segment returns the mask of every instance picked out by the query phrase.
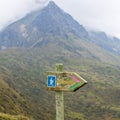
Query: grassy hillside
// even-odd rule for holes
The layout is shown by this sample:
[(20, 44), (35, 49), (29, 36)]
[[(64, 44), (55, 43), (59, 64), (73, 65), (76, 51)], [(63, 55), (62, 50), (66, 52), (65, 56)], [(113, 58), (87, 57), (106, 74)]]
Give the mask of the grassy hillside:
[(32, 119), (22, 116), (18, 115), (14, 116), (16, 115), (12, 115), (1, 113), (0, 114), (0, 120), (32, 120)]
[[(45, 120), (51, 120), (55, 119), (55, 92), (46, 91), (46, 71), (50, 70), (54, 70), (55, 63), (64, 63), (64, 69), (68, 71), (74, 71), (80, 74), (84, 78), (88, 81), (87, 85), (74, 93), (65, 93), (65, 118), (71, 120), (88, 120), (95, 119), (100, 120), (102, 119), (107, 120), (111, 119), (112, 120), (118, 120), (120, 117), (120, 105), (119, 101), (120, 97), (120, 68), (118, 64), (113, 61), (113, 64), (111, 61), (106, 64), (104, 60), (102, 61), (90, 56), (86, 59), (78, 54), (73, 54), (72, 52), (64, 51), (60, 51), (51, 45), (53, 48), (52, 52), (50, 45), (46, 50), (45, 48), (33, 49), (8, 49), (0, 52), (0, 84), (0, 88), (2, 92), (0, 92), (0, 96), (2, 96), (0, 99), (0, 112), (12, 114), (29, 116), (36, 120), (40, 119)], [(116, 59), (120, 60), (117, 56)]]

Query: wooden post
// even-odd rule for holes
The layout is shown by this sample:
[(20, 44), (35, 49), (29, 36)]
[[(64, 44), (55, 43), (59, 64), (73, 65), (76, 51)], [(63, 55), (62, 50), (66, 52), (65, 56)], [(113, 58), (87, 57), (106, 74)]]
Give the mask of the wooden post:
[[(56, 91), (55, 97), (56, 99), (56, 120), (64, 120), (64, 96), (63, 91)], [(58, 72), (62, 72), (63, 70), (63, 65), (61, 64), (56, 64), (56, 71)], [(57, 78), (59, 78), (60, 77), (58, 73)]]

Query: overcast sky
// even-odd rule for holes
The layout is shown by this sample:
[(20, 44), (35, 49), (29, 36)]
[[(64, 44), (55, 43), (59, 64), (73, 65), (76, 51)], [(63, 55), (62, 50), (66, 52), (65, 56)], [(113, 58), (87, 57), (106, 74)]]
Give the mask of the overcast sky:
[[(107, 32), (109, 34), (116, 36), (120, 38), (120, 0), (54, 0), (58, 6), (59, 6), (66, 12), (72, 15), (74, 19), (75, 19), (81, 24), (86, 27), (90, 27), (89, 28), (103, 31)], [(0, 29), (11, 23), (16, 20), (21, 18), (24, 16), (28, 13), (38, 8), (39, 7), (41, 8), (46, 5), (48, 0), (0, 0)]]

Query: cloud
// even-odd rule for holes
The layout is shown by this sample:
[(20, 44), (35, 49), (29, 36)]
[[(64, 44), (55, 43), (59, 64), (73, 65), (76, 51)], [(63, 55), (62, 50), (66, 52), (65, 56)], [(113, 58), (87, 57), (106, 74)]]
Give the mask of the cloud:
[(68, 0), (64, 1), (58, 0), (54, 0), (55, 2), (59, 4), (61, 8), (62, 8), (69, 13), (81, 24), (90, 28), (95, 29), (101, 30), (107, 32), (109, 34), (116, 35), (120, 37), (120, 22), (119, 24), (120, 18), (120, 0)]
[(42, 8), (49, 0), (0, 0), (0, 29), (4, 28), (7, 25), (21, 18), (32, 11), (38, 9), (38, 8)]
[[(113, 35), (118, 36), (120, 37), (120, 23), (119, 25), (120, 17), (119, 13), (120, 11), (120, 0), (52, 0), (54, 1), (58, 4), (57, 5), (61, 7), (64, 11), (69, 13), (70, 14), (81, 24), (85, 26), (90, 28), (95, 29), (101, 30)], [(21, 18), (32, 11), (42, 7), (47, 4), (49, 0), (0, 0), (0, 29), (5, 27), (7, 25)]]

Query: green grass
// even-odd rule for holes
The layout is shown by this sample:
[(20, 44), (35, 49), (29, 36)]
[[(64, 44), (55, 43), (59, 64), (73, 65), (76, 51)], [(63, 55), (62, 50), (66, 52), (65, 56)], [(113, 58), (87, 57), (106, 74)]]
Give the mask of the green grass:
[(88, 120), (85, 116), (84, 114), (70, 111), (69, 112), (68, 110), (67, 115), (70, 120), (72, 118), (73, 120), (77, 119), (75, 120)]
[(20, 115), (12, 115), (8, 114), (0, 113), (0, 120), (34, 120), (32, 119), (31, 119), (27, 117)]
[[(40, 119), (41, 120), (49, 120), (47, 119), (53, 120), (55, 117), (55, 96), (54, 92), (46, 91), (46, 71), (55, 71), (55, 64), (59, 62), (64, 64), (64, 71), (76, 72), (82, 76), (82, 77), (88, 81), (88, 84), (74, 93), (65, 93), (65, 115), (66, 119), (73, 120), (88, 120), (95, 119), (99, 120), (109, 118), (110, 115), (113, 119), (112, 120), (119, 118), (120, 114), (119, 109), (114, 106), (118, 106), (120, 97), (119, 95), (120, 91), (120, 74), (119, 63), (117, 67), (115, 63), (111, 64), (110, 63), (106, 64), (104, 62), (91, 58), (86, 59), (81, 56), (73, 54), (71, 51), (69, 54), (66, 54), (67, 51), (55, 49), (55, 46), (51, 44), (47, 49), (43, 47), (44, 48), (32, 49), (11, 49), (0, 52), (0, 59), (5, 61), (0, 62), (0, 92), (0, 107), (0, 111), (5, 112), (9, 114), (22, 114), (28, 116), (32, 116), (36, 120)], [(115, 114), (117, 110), (117, 115)]]

